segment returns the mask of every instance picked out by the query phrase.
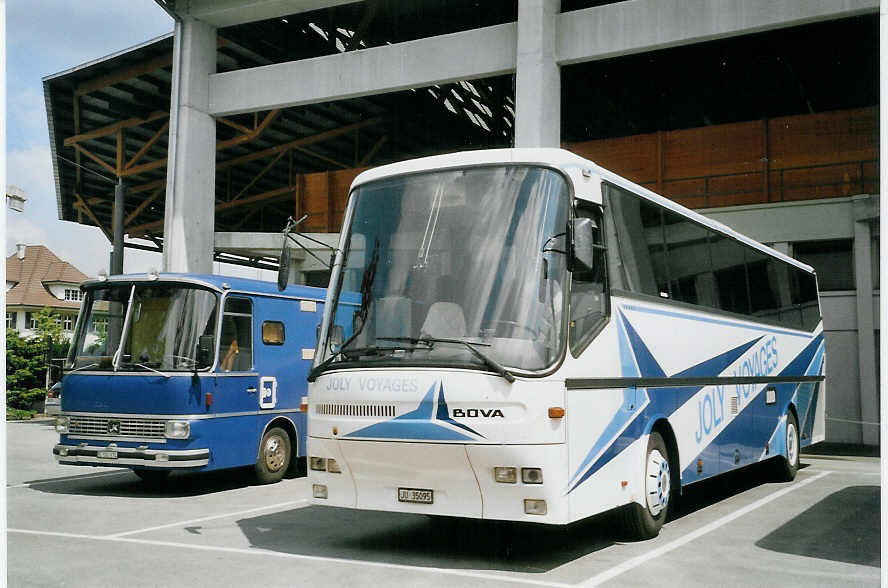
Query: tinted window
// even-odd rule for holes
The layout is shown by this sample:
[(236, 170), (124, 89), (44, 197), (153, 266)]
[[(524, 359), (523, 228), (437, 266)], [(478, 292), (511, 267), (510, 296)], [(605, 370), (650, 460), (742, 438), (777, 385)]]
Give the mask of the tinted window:
[(744, 254), (746, 248), (737, 242), (715, 233), (710, 241), (710, 250), (715, 279), (717, 307), (725, 311), (744, 314), (749, 313), (749, 290), (747, 281)]
[(666, 241), (670, 295), (673, 299), (692, 304), (715, 306), (713, 294), (713, 278), (708, 241), (708, 230), (702, 226), (669, 211), (664, 211), (664, 232)]
[(793, 243), (793, 256), (814, 268), (819, 278), (820, 291), (851, 290), (856, 289), (851, 239)]
[(621, 264), (615, 271), (620, 273), (619, 282), (623, 289), (633, 292), (659, 296), (661, 291), (668, 295), (668, 286), (665, 274), (665, 259), (663, 255), (663, 240), (662, 221), (660, 211), (657, 207), (609, 184), (606, 188), (608, 195), (608, 204), (612, 214)]

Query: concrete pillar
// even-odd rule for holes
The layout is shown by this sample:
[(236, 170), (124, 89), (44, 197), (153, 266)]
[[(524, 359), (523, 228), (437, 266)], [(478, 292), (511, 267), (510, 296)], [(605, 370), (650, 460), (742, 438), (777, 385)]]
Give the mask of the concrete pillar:
[(854, 255), (856, 290), (857, 330), (860, 407), (860, 421), (862, 421), (862, 440), (865, 445), (879, 445), (880, 430), (878, 425), (880, 410), (876, 384), (875, 329), (873, 294), (871, 236), (870, 220), (857, 218), (854, 224)]
[(561, 147), (561, 87), (560, 70), (556, 60), (556, 25), (560, 7), (560, 0), (519, 0), (517, 25), (515, 147)]
[(124, 256), (124, 229), (125, 191), (125, 184), (123, 178), (118, 178), (118, 182), (115, 187), (115, 194), (114, 198), (112, 219), (113, 245), (110, 267), (110, 275), (123, 274)]
[(216, 130), (215, 120), (209, 113), (209, 76), (216, 71), (216, 28), (188, 16), (184, 16), (175, 25), (172, 89), (164, 231), (163, 271), (212, 273), (214, 231)]

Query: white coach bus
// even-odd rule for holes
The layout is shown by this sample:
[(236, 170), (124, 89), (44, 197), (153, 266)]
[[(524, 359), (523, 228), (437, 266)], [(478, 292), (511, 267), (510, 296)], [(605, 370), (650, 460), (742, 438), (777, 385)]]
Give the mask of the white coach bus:
[(364, 509), (565, 525), (611, 508), (624, 507), (627, 527), (639, 539), (657, 535), (673, 500), (682, 488), (711, 476), (772, 458), (782, 478), (793, 479), (799, 464), (799, 448), (823, 439), (824, 342), (815, 275), (810, 268), (569, 152), (556, 149), (515, 149), (466, 152), (396, 163), (361, 173), (354, 181), (335, 261), (309, 387), (309, 469), (314, 503)]

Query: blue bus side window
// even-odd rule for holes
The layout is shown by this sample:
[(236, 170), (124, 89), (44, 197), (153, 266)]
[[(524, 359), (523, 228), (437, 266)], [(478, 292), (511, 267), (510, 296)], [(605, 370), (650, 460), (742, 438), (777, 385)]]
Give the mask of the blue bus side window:
[(263, 321), (262, 326), (262, 343), (268, 345), (283, 345), (285, 340), (285, 327), (283, 322), (277, 321)]
[(226, 301), (223, 317), (220, 341), (220, 370), (225, 372), (232, 371), (247, 371), (252, 369), (252, 301), (245, 298), (229, 297)]

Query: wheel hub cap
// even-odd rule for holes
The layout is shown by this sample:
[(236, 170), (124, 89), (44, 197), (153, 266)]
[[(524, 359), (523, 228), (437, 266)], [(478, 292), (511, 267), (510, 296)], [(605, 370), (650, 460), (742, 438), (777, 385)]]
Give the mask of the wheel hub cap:
[(285, 453), (282, 439), (277, 436), (267, 438), (264, 449), (264, 454), (267, 467), (271, 471), (278, 471), (283, 465), (285, 457)]
[(657, 449), (651, 451), (648, 457), (646, 475), (646, 485), (647, 505), (650, 512), (653, 516), (657, 516), (668, 504), (670, 491), (670, 473), (668, 460)]

